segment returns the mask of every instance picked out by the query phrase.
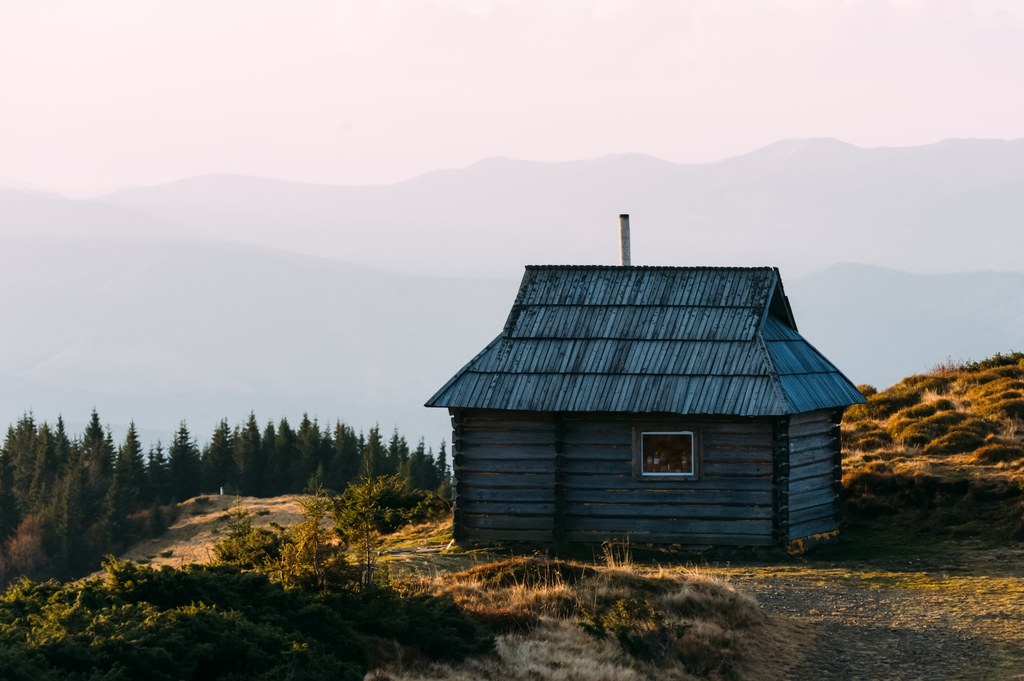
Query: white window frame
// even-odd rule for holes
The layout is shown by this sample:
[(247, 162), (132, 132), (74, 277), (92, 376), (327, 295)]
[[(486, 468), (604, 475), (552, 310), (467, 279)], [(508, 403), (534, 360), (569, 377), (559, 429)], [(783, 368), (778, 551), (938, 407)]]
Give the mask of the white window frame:
[[(698, 480), (698, 433), (694, 430), (646, 430), (642, 428), (635, 429), (636, 437), (636, 475), (641, 478), (651, 478), (689, 480)], [(649, 435), (685, 435), (690, 437), (690, 450), (691, 468), (690, 472), (668, 472), (646, 471), (644, 465), (644, 438)]]

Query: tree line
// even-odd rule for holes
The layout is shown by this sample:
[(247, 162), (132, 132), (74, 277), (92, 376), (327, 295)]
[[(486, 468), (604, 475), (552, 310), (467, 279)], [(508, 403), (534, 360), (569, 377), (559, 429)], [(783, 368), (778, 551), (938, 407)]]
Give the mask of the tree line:
[(339, 421), (326, 428), (304, 414), (296, 429), (284, 418), (261, 426), (253, 413), (241, 424), (233, 426), (224, 418), (202, 448), (183, 421), (166, 449), (159, 442), (145, 451), (133, 422), (119, 443), (94, 410), (82, 434), (70, 436), (61, 417), (52, 425), (27, 414), (8, 428), (0, 453), (0, 584), (22, 575), (33, 577), (75, 577), (97, 568), (102, 555), (117, 552), (136, 540), (161, 533), (174, 512), (174, 504), (201, 494), (237, 494), (251, 496), (274, 496), (319, 488), (340, 491), (359, 478), (398, 475), (408, 488), (436, 492), (443, 500), (450, 497), (450, 474), (444, 441), (436, 454), (421, 440), (412, 448), (396, 428), (387, 439), (377, 425), (364, 434)]

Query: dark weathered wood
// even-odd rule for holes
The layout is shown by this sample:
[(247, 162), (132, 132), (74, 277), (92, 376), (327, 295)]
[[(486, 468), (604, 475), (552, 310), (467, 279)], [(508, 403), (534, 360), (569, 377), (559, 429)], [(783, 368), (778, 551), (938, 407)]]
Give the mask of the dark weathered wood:
[(772, 449), (768, 446), (756, 448), (729, 448), (718, 446), (712, 448), (705, 446), (703, 453), (703, 460), (706, 461), (766, 463), (770, 464), (772, 460)]
[(513, 473), (517, 474), (532, 473), (538, 474), (543, 473), (554, 473), (554, 464), (553, 457), (549, 457), (547, 460), (541, 459), (508, 460), (504, 459), (482, 460), (472, 459), (456, 466), (456, 471), (487, 473)]
[(798, 509), (802, 509), (825, 504), (834, 504), (837, 500), (833, 490), (829, 487), (827, 487), (798, 494), (790, 494), (789, 499), (789, 505), (791, 512)]
[(620, 518), (629, 521), (636, 518), (673, 518), (681, 521), (727, 519), (753, 519), (770, 520), (772, 515), (772, 506), (729, 505), (634, 504), (574, 504), (571, 511), (566, 514), (566, 518), (585, 517), (601, 517)]
[[(553, 516), (549, 514), (545, 516), (480, 515), (476, 514), (466, 514), (464, 519), (466, 528), (489, 529), (543, 530), (553, 531)], [(553, 538), (549, 533), (549, 539)]]
[(632, 474), (610, 475), (590, 475), (583, 473), (576, 473), (566, 477), (566, 484), (569, 489), (624, 490), (671, 489), (688, 490), (686, 489), (717, 491), (729, 490), (734, 491), (763, 490), (771, 488), (771, 476), (757, 477), (708, 477), (696, 480), (669, 482), (665, 479), (652, 477), (637, 479)]
[(790, 539), (801, 539), (812, 535), (833, 532), (838, 529), (836, 519), (823, 519), (792, 526)]
[(456, 461), (467, 460), (506, 460), (525, 459), (544, 460), (551, 461), (554, 455), (553, 444), (545, 445), (531, 445), (493, 446), (487, 447), (473, 444), (464, 440), (460, 447), (460, 453), (464, 459), (456, 459)]
[(692, 535), (709, 534), (745, 534), (770, 536), (772, 527), (771, 520), (746, 520), (736, 519), (720, 520), (688, 519), (676, 521), (669, 519), (628, 518), (624, 519), (597, 517), (567, 516), (567, 531), (580, 530), (607, 531), (611, 533), (652, 532), (666, 534), (676, 531), (685, 532)]
[(797, 467), (822, 462), (832, 462), (834, 451), (830, 446), (820, 448), (805, 450), (798, 453), (792, 453), (790, 461), (792, 467)]
[(777, 545), (781, 545), (789, 535), (790, 453), (789, 431), (791, 418), (783, 416), (773, 421), (771, 439), (773, 454), (772, 475), (773, 507), (771, 531), (772, 542)]
[(491, 430), (487, 431), (471, 430), (465, 431), (463, 438), (463, 447), (479, 447), (490, 446), (502, 449), (516, 448), (531, 445), (539, 448), (550, 448), (554, 446), (555, 434), (550, 429), (524, 430), (512, 432), (501, 430)]
[(686, 549), (686, 545), (713, 546), (771, 546), (773, 542), (770, 535), (756, 534), (732, 534), (690, 533), (684, 527), (679, 530), (665, 533), (643, 532), (612, 532), (604, 530), (588, 531), (569, 529), (564, 532), (564, 539), (568, 542), (583, 544), (596, 544), (606, 541), (627, 541), (634, 546), (668, 544), (679, 545)]
[(792, 454), (801, 453), (806, 451), (825, 450), (832, 451), (834, 444), (834, 438), (830, 432), (824, 432), (826, 433), (798, 438), (790, 438), (790, 450)]
[(526, 501), (514, 502), (491, 502), (465, 501), (461, 507), (466, 517), (470, 515), (544, 515), (549, 516), (555, 512), (555, 506), (553, 498), (550, 503), (530, 502)]
[(548, 488), (553, 489), (554, 483), (553, 472), (548, 471), (544, 474), (517, 474), (478, 472), (456, 469), (456, 476), (463, 489), (471, 489), (475, 487), (486, 488)]
[(770, 462), (762, 463), (750, 463), (752, 462), (732, 463), (705, 462), (703, 466), (699, 468), (699, 472), (704, 476), (729, 477), (759, 477), (770, 476), (772, 472), (772, 465)]
[(832, 483), (832, 475), (830, 471), (828, 474), (810, 477), (795, 481), (791, 481), (789, 487), (790, 496), (830, 488)]
[(811, 464), (791, 467), (790, 472), (790, 479), (791, 483), (803, 479), (827, 474), (830, 478), (833, 472), (834, 466), (832, 461), (826, 460)]
[(457, 487), (458, 498), (468, 502), (553, 502), (554, 496), (553, 486), (545, 488), (521, 487), (499, 488), (473, 487)]
[(836, 513), (836, 507), (834, 503), (830, 502), (826, 504), (802, 509), (790, 509), (790, 518), (791, 528), (808, 522), (820, 520), (828, 520), (835, 521)]
[(566, 500), (572, 504), (587, 503), (610, 503), (635, 504), (639, 509), (653, 504), (722, 505), (739, 505), (770, 506), (772, 499), (771, 491), (766, 485), (764, 490), (745, 491), (741, 495), (729, 490), (721, 491), (703, 489), (673, 490), (659, 489), (625, 490), (583, 489), (569, 487), (566, 491)]
[(485, 543), (522, 542), (541, 544), (549, 544), (552, 540), (552, 532), (548, 530), (526, 530), (505, 528), (497, 529), (479, 528), (465, 528), (462, 541), (469, 543), (476, 542)]

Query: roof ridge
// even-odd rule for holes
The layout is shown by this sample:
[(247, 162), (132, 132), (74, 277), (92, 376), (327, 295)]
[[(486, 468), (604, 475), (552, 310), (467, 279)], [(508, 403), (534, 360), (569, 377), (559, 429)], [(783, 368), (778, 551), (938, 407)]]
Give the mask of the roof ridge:
[(534, 264), (525, 266), (526, 270), (549, 269), (580, 270), (620, 270), (624, 271), (631, 270), (710, 270), (733, 271), (754, 271), (777, 270), (777, 267), (765, 265), (759, 266), (717, 266), (695, 265), (685, 266), (663, 265), (628, 265), (630, 266), (592, 264), (588, 265), (572, 264), (559, 265), (553, 264)]

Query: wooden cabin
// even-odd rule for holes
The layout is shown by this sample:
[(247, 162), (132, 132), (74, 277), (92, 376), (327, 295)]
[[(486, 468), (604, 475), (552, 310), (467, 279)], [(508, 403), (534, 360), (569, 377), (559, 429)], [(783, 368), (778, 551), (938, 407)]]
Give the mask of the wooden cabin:
[(503, 331), (430, 399), (426, 406), (448, 408), (453, 421), (454, 507), (455, 539), (462, 543), (526, 542), (545, 545), (621, 541), (689, 546), (779, 546), (836, 535), (840, 464), (840, 421), (845, 407), (864, 401), (857, 388), (799, 334), (777, 268), (580, 266), (528, 266)]

